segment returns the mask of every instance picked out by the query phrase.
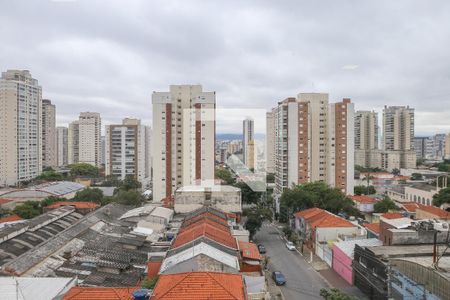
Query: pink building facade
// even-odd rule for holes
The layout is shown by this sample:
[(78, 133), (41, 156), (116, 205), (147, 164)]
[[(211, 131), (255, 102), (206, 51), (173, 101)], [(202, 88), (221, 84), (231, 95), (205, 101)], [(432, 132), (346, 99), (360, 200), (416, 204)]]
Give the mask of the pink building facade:
[(345, 253), (338, 247), (334, 244), (332, 249), (333, 255), (333, 260), (332, 264), (333, 270), (341, 276), (344, 280), (353, 285), (353, 279), (352, 264), (353, 258), (350, 257)]

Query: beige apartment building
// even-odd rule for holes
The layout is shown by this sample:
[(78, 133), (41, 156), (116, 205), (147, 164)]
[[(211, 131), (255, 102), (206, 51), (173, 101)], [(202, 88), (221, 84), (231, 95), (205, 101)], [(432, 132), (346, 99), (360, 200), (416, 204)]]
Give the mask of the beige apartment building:
[(445, 149), (444, 152), (444, 158), (446, 159), (450, 159), (450, 133), (445, 136), (444, 149)]
[(194, 185), (200, 183), (204, 184), (209, 181), (213, 182), (214, 176), (215, 140), (215, 117), (216, 97), (215, 92), (204, 92), (201, 85), (171, 85), (169, 92), (153, 92), (152, 98), (153, 108), (153, 137), (151, 145), (152, 149), (153, 165), (153, 201), (159, 201), (174, 194), (175, 190), (180, 187)]
[(142, 125), (140, 119), (128, 118), (124, 118), (121, 124), (109, 125), (105, 126), (105, 174), (115, 176), (122, 181), (127, 176), (134, 176), (144, 187), (148, 185), (150, 181), (151, 160), (149, 155), (150, 151), (150, 141), (146, 140), (150, 137), (149, 131), (151, 130), (149, 126)]
[(44, 99), (42, 101), (42, 151), (43, 167), (55, 167), (57, 164), (57, 160), (56, 123), (56, 108), (54, 104), (52, 104), (50, 100)]
[(378, 121), (378, 114), (374, 111), (357, 111), (355, 114), (355, 164), (365, 167), (369, 167), (371, 163), (371, 152), (374, 150), (378, 150), (378, 128), (379, 130)]
[(69, 124), (68, 135), (68, 160), (69, 164), (78, 163), (87, 163), (99, 167), (101, 166), (101, 121), (100, 114), (95, 112), (81, 112), (78, 120)]
[(57, 166), (59, 167), (66, 166), (68, 163), (68, 128), (66, 127), (61, 126), (56, 128), (56, 141), (57, 147), (56, 151), (57, 155)]
[(328, 104), (328, 94), (320, 93), (301, 93), (295, 98), (288, 98), (278, 103), (278, 106), (273, 109), (275, 128), (275, 197), (279, 197), (285, 188), (289, 187), (293, 184), (321, 181), (338, 188), (347, 194), (353, 194), (354, 160), (354, 106), (349, 99), (345, 99), (341, 102)]
[(254, 168), (254, 159), (255, 161), (254, 154), (254, 144), (255, 146), (254, 139), (254, 120), (248, 117), (243, 121), (243, 137), (242, 141), (243, 147), (243, 163), (249, 168)]
[(266, 169), (268, 173), (275, 173), (275, 127), (274, 112), (273, 110), (271, 111), (266, 113), (266, 154), (265, 152), (266, 158)]
[(34, 79), (28, 70), (9, 70), (2, 73), (0, 81), (0, 186), (16, 185), (21, 182), (30, 180), (41, 174), (42, 168), (42, 89), (38, 84), (38, 80)]

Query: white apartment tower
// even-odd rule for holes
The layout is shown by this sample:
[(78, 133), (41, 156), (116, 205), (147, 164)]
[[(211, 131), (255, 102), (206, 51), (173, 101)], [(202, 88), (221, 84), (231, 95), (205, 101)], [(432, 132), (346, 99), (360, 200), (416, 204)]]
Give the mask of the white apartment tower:
[[(414, 168), (416, 165), (416, 154), (414, 150), (414, 109), (407, 106), (392, 106), (390, 107), (386, 106), (383, 110), (383, 148), (384, 152), (381, 161), (381, 167), (388, 170), (391, 170), (395, 168)], [(389, 161), (398, 161), (398, 164), (388, 164)], [(384, 156), (389, 156), (392, 158), (386, 159)]]
[(274, 117), (275, 113), (273, 109), (272, 111), (266, 113), (266, 169), (268, 173), (275, 173), (275, 121)]
[(66, 166), (68, 163), (68, 128), (66, 127), (61, 126), (56, 128), (56, 140), (57, 148), (56, 146), (57, 160), (57, 166), (59, 167)]
[(54, 104), (52, 104), (50, 100), (44, 99), (42, 101), (42, 151), (43, 167), (55, 167), (57, 164), (56, 123), (56, 109)]
[(345, 99), (341, 102), (328, 105), (328, 94), (318, 93), (300, 93), (297, 98), (288, 98), (278, 103), (277, 107), (272, 110), (275, 123), (275, 194), (279, 196), (287, 188), (294, 184), (299, 184), (308, 182), (323, 181), (347, 194), (353, 194), (354, 158), (354, 107), (349, 99)]
[(69, 164), (76, 163), (87, 163), (99, 167), (101, 166), (101, 121), (100, 114), (95, 112), (81, 112), (79, 118), (80, 119), (69, 124), (68, 138), (69, 150), (68, 148), (69, 160)]
[(374, 111), (357, 111), (355, 114), (355, 164), (365, 167), (370, 167), (371, 152), (378, 149), (378, 142), (379, 144), (378, 135), (379, 128), (378, 123), (378, 113)]
[(105, 126), (105, 174), (115, 176), (122, 181), (127, 176), (133, 176), (144, 186), (148, 184), (150, 175), (150, 162), (148, 154), (150, 151), (150, 142), (147, 140), (149, 136), (148, 133), (149, 129), (148, 126), (141, 125), (140, 119), (125, 118), (121, 124)]
[[(254, 157), (255, 153), (254, 148), (254, 120), (248, 117), (243, 121), (243, 141), (242, 139), (243, 147), (243, 161), (245, 165), (249, 168), (254, 168)], [(252, 157), (249, 156), (252, 155)]]
[(214, 177), (215, 139), (215, 109), (216, 97), (215, 92), (204, 92), (201, 85), (171, 85), (169, 92), (154, 92), (152, 96), (153, 110), (153, 137), (152, 141), (153, 173), (153, 201), (159, 201), (174, 194), (175, 190), (179, 187), (212, 181)]
[(42, 90), (37, 80), (32, 77), (29, 71), (25, 70), (9, 70), (2, 73), (0, 81), (0, 186), (15, 185), (23, 181), (30, 180), (41, 174), (42, 170)]

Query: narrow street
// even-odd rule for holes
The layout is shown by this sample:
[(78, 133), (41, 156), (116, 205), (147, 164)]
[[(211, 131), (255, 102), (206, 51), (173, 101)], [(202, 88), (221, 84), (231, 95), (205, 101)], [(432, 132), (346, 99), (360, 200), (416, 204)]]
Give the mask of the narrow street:
[(287, 284), (280, 288), (286, 300), (297, 300), (310, 299), (314, 300), (321, 299), (320, 292), (320, 288), (328, 288), (328, 286), (319, 274), (302, 258), (298, 252), (294, 251), (289, 251), (286, 247), (284, 241), (275, 227), (271, 224), (265, 223), (256, 235), (254, 239), (255, 243), (262, 244), (266, 247), (267, 252), (266, 254), (269, 258), (269, 267), (270, 271), (281, 271), (286, 278)]

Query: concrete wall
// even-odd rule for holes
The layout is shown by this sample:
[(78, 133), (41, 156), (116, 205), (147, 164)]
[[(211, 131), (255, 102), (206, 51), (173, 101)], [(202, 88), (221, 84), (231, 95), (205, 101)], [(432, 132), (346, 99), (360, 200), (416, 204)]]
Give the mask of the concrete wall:
[(333, 253), (333, 261), (332, 266), (333, 270), (337, 273), (346, 281), (350, 284), (353, 284), (353, 276), (352, 263), (353, 259), (348, 256), (339, 248), (335, 245), (334, 245), (332, 249)]

